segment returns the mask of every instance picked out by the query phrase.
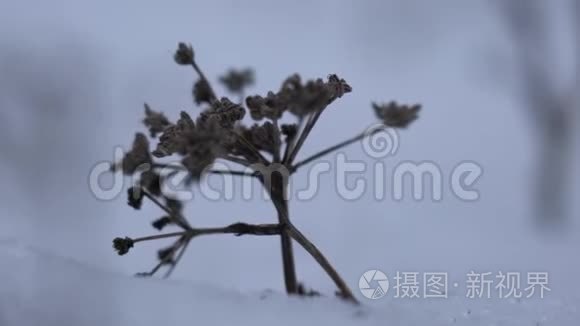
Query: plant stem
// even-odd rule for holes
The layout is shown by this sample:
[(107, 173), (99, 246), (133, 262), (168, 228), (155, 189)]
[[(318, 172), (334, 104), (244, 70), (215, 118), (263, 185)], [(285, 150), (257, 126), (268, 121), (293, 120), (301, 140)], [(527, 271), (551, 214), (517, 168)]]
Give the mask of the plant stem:
[(324, 110), (325, 109), (320, 109), (310, 116), (294, 147), (292, 149), (289, 156), (285, 162), (287, 165), (291, 165), (296, 156), (300, 150), (303, 144), (311, 131)]
[(134, 243), (146, 241), (161, 239), (174, 237), (183, 236), (187, 234), (187, 231), (181, 231), (179, 232), (168, 233), (162, 234), (149, 236), (141, 237), (133, 239)]
[[(258, 175), (255, 173), (242, 171), (220, 170), (210, 170), (205, 173), (211, 174), (228, 175), (243, 176), (247, 176), (254, 177)], [(181, 171), (186, 171), (186, 168), (182, 166), (165, 164), (159, 163), (153, 163), (153, 168), (167, 169), (171, 169)]]
[(281, 173), (275, 172), (271, 174), (271, 185), (264, 185), (265, 187), (270, 186), (270, 192), (272, 200), (278, 213), (278, 219), (281, 230), (280, 230), (282, 258), (285, 284), (286, 290), (288, 294), (298, 294), (298, 286), (291, 238), (288, 232), (287, 227), (290, 223), (288, 212), (288, 203), (286, 198), (287, 182)]
[(286, 228), (292, 238), (298, 242), (318, 263), (325, 271), (334, 282), (340, 291), (341, 296), (346, 299), (356, 304), (360, 304), (354, 296), (351, 290), (330, 263), (325, 257), (320, 250), (301, 233), (296, 227), (291, 224), (289, 224)]
[(192, 228), (190, 224), (187, 221), (181, 214), (177, 213), (170, 209), (147, 191), (145, 189), (141, 189), (145, 197), (149, 199), (159, 207), (166, 212), (175, 224), (186, 230), (191, 230)]
[[(288, 161), (289, 156), (296, 142), (298, 135), (295, 135), (289, 139), (288, 140), (285, 147), (284, 154), (282, 158), (282, 162), (283, 164)], [(303, 119), (301, 119), (298, 124), (297, 130), (301, 130), (302, 129), (302, 125), (304, 124)]]
[(188, 247), (190, 243), (192, 238), (189, 236), (185, 236), (182, 239), (179, 244), (180, 246), (178, 254), (172, 262), (171, 265), (163, 277), (166, 278), (170, 277), (179, 262), (183, 256)]
[(239, 164), (246, 167), (250, 167), (251, 165), (252, 164), (248, 161), (242, 158), (237, 157), (230, 155), (222, 155), (224, 156), (219, 156), (219, 158), (235, 163)]
[(348, 139), (337, 144), (327, 148), (307, 158), (291, 166), (290, 171), (295, 172), (298, 168), (311, 162), (321, 157), (339, 149), (361, 140), (370, 135), (369, 133), (364, 132)]
[(201, 80), (206, 84), (209, 90), (212, 102), (217, 101), (217, 97), (209, 81), (201, 70), (197, 64), (195, 60), (192, 60), (191, 64), (193, 68), (196, 72)]
[(279, 224), (248, 224), (239, 222), (223, 227), (197, 228), (192, 228), (188, 230), (177, 232), (148, 236), (133, 239), (134, 243), (145, 241), (167, 238), (173, 237), (186, 236), (191, 238), (202, 235), (219, 234), (234, 234), (238, 236), (249, 234), (254, 235), (276, 235), (280, 234), (280, 230), (281, 228)]
[(235, 134), (240, 141), (259, 159), (262, 164), (267, 164), (269, 163), (267, 159), (241, 134), (235, 133)]
[(273, 156), (273, 162), (278, 163), (280, 162), (280, 151), (281, 147), (280, 136), (281, 135), (280, 128), (278, 123), (278, 119), (273, 119), (274, 134), (279, 136), (274, 139), (276, 142), (275, 150)]

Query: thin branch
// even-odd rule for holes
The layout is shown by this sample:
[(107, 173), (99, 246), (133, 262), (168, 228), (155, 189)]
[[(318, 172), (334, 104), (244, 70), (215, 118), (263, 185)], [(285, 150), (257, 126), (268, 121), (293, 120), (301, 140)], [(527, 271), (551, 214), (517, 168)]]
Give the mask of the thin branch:
[[(287, 143), (285, 147), (285, 151), (282, 160), (283, 163), (287, 162), (293, 148), (296, 142), (297, 136), (296, 134), (295, 136), (290, 139)], [(304, 120), (302, 119), (299, 121), (298, 130), (301, 130), (304, 123)]]
[(182, 231), (178, 232), (169, 233), (154, 235), (150, 236), (146, 236), (132, 239), (134, 243), (146, 241), (162, 239), (183, 236), (188, 234), (188, 231)]
[(330, 263), (318, 248), (311, 242), (295, 227), (291, 224), (289, 224), (286, 229), (287, 229), (291, 237), (295, 240), (313, 257), (329, 276), (334, 282), (340, 291), (341, 296), (345, 299), (357, 304), (360, 304), (346, 283), (340, 276)]
[(268, 164), (269, 162), (249, 141), (242, 135), (236, 132), (233, 133), (238, 137), (238, 138), (263, 164)]
[(161, 261), (150, 271), (148, 272), (141, 272), (136, 274), (136, 276), (143, 277), (150, 277), (154, 275), (164, 264), (165, 266), (165, 262)]
[(209, 81), (206, 77), (205, 75), (199, 67), (196, 62), (195, 60), (196, 59), (192, 60), (191, 64), (193, 68), (196, 72), (201, 80), (206, 84), (210, 93), (210, 97), (212, 102), (217, 101), (217, 97)]
[[(245, 176), (256, 177), (258, 174), (255, 172), (236, 171), (226, 170), (210, 170), (205, 173), (211, 174), (228, 175), (241, 176)], [(157, 168), (166, 169), (164, 168), (172, 169), (180, 171), (187, 171), (186, 167), (166, 164), (160, 163), (153, 163), (153, 168)]]
[(293, 165), (290, 169), (290, 171), (294, 172), (300, 167), (318, 159), (319, 158), (324, 156), (332, 152), (344, 147), (361, 140), (373, 133), (369, 133), (364, 132), (339, 143), (323, 150)]
[[(183, 256), (189, 244), (194, 237), (202, 235), (219, 234), (233, 234), (237, 236), (246, 235), (255, 235), (262, 236), (279, 235), (281, 228), (279, 224), (249, 224), (238, 222), (225, 227), (201, 228), (194, 228), (184, 231), (148, 236), (132, 239), (132, 243), (177, 237), (181, 237), (173, 244), (170, 256), (174, 255), (176, 250), (180, 250), (164, 277), (169, 277)], [(161, 261), (149, 272), (136, 274), (140, 276), (152, 276), (158, 271), (161, 266), (167, 264), (167, 261)]]
[(239, 222), (223, 227), (196, 228), (192, 228), (188, 230), (182, 231), (149, 236), (141, 237), (133, 239), (133, 243), (154, 240), (175, 237), (182, 237), (184, 236), (192, 238), (197, 236), (215, 234), (235, 234), (236, 236), (247, 235), (258, 235), (262, 236), (271, 235), (276, 235), (280, 234), (280, 224), (250, 224)]
[(291, 165), (293, 161), (296, 157), (306, 139), (310, 133), (325, 109), (336, 100), (337, 96), (332, 96), (328, 101), (325, 106), (321, 108), (309, 117), (309, 119), (304, 129), (301, 133), (296, 145), (292, 150), (288, 158), (282, 162), (288, 165)]
[(290, 154), (284, 162), (286, 164), (291, 164), (300, 150), (303, 144), (316, 123), (320, 116), (324, 110), (321, 109), (316, 112), (310, 116), (295, 145), (291, 150)]
[(192, 228), (191, 226), (183, 216), (177, 212), (174, 211), (170, 209), (147, 191), (145, 189), (141, 189), (145, 197), (149, 199), (159, 207), (166, 212), (175, 224), (186, 230), (191, 230)]
[(188, 247), (190, 243), (192, 238), (188, 236), (186, 236), (183, 240), (180, 247), (179, 251), (176, 257), (171, 263), (171, 265), (167, 271), (164, 276), (164, 278), (166, 278), (170, 277), (173, 272), (183, 256)]
[(253, 177), (257, 177), (259, 174), (256, 172), (235, 171), (224, 170), (211, 170), (207, 172), (210, 174), (227, 175), (244, 176)]
[(251, 163), (245, 159), (230, 155), (223, 155), (218, 157), (224, 160), (239, 164), (240, 165), (247, 167), (251, 167)]
[[(164, 259), (159, 261), (157, 265), (149, 272), (143, 273), (139, 273), (136, 275), (140, 276), (152, 277), (161, 267), (168, 264), (168, 259)], [(172, 246), (170, 247), (171, 252), (166, 256), (168, 257), (173, 257), (175, 253), (178, 249), (183, 248), (184, 235), (181, 238), (174, 242)], [(171, 266), (174, 268), (175, 265)]]
[(273, 157), (273, 162), (279, 163), (280, 161), (280, 150), (281, 146), (280, 137), (281, 134), (280, 129), (278, 122), (278, 119), (273, 119), (274, 134), (277, 135), (274, 140), (276, 141), (276, 146)]

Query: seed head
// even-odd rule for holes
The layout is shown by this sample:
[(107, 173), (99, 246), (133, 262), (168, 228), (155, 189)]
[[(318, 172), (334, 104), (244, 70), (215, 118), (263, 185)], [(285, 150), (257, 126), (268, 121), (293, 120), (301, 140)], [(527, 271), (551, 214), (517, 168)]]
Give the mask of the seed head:
[(118, 237), (113, 240), (113, 248), (117, 251), (118, 255), (123, 255), (129, 252), (130, 248), (134, 247), (134, 241), (130, 238), (129, 237), (121, 238)]
[(122, 169), (125, 174), (133, 174), (138, 168), (144, 164), (151, 164), (152, 160), (149, 151), (149, 143), (146, 136), (141, 133), (136, 133), (135, 138), (133, 142), (132, 149), (126, 153), (122, 161)]
[(152, 226), (156, 229), (160, 231), (165, 227), (168, 225), (172, 223), (172, 221), (170, 217), (168, 216), (164, 216), (152, 222)]
[(352, 92), (352, 88), (349, 84), (348, 85), (344, 79), (340, 78), (335, 74), (332, 74), (328, 76), (328, 80), (327, 84), (330, 89), (332, 90), (333, 96), (339, 98), (343, 96), (344, 94)]
[(281, 133), (286, 136), (286, 140), (287, 142), (295, 137), (298, 131), (298, 127), (297, 124), (293, 123), (295, 124), (282, 124), (281, 127)]
[(127, 204), (137, 210), (141, 208), (144, 196), (143, 192), (141, 188), (136, 186), (134, 187), (130, 187), (127, 192)]
[(165, 203), (167, 207), (172, 213), (176, 215), (180, 215), (183, 208), (183, 203), (180, 201), (176, 199), (168, 197), (165, 197)]
[(255, 124), (251, 127), (250, 132), (251, 138), (251, 142), (256, 149), (264, 151), (273, 155), (279, 149), (280, 145), (280, 135), (274, 127), (273, 123), (266, 121), (261, 125)]
[(161, 185), (162, 181), (161, 176), (157, 173), (151, 170), (148, 170), (141, 173), (139, 183), (142, 188), (146, 190), (153, 195), (157, 196), (161, 195)]
[(414, 105), (400, 105), (393, 101), (386, 104), (380, 104), (373, 103), (372, 105), (376, 115), (383, 123), (385, 126), (397, 128), (405, 128), (418, 118), (418, 113), (422, 107), (418, 104)]
[(173, 261), (173, 257), (175, 250), (174, 246), (171, 246), (169, 247), (158, 250), (157, 256), (158, 254), (158, 259), (162, 262), (166, 263), (170, 263)]
[(174, 59), (177, 64), (182, 65), (189, 65), (193, 63), (194, 59), (194, 52), (191, 45), (188, 45), (184, 43), (179, 43), (176, 51), (174, 55)]
[(255, 120), (260, 120), (266, 118), (273, 120), (279, 119), (282, 115), (286, 109), (287, 105), (286, 101), (281, 97), (274, 93), (270, 91), (265, 98), (258, 95), (246, 97), (246, 104), (250, 112), (251, 117)]
[(240, 70), (231, 69), (224, 75), (220, 77), (220, 81), (228, 90), (233, 93), (242, 93), (246, 87), (248, 87), (254, 84), (254, 70), (247, 68), (246, 69)]
[(150, 132), (150, 135), (153, 139), (159, 133), (163, 132), (163, 130), (171, 124), (164, 114), (159, 112), (153, 111), (147, 103), (144, 104), (145, 109), (145, 113), (146, 117), (144, 118), (143, 122)]
[(238, 104), (231, 102), (227, 97), (222, 97), (219, 101), (215, 101), (212, 105), (211, 108), (201, 113), (198, 119), (198, 124), (215, 123), (225, 129), (232, 129), (237, 121), (242, 120), (245, 115), (245, 109)]
[(156, 149), (152, 152), (153, 156), (161, 158), (176, 153), (185, 154), (186, 136), (194, 130), (195, 126), (194, 122), (186, 112), (182, 111), (180, 115), (180, 118), (175, 125), (171, 125), (167, 127), (159, 139), (159, 142)]
[(203, 103), (211, 103), (213, 95), (212, 91), (210, 87), (207, 82), (203, 79), (199, 79), (199, 80), (195, 82), (193, 88), (192, 92), (194, 100), (197, 105), (199, 105)]

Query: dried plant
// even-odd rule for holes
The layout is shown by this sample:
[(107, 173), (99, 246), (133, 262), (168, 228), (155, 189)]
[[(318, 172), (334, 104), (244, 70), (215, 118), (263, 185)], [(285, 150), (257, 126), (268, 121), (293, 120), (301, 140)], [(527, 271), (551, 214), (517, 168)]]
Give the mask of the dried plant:
[[(297, 162), (296, 158), (305, 141), (322, 114), (331, 103), (352, 91), (351, 85), (333, 73), (326, 80), (320, 79), (304, 81), (296, 74), (287, 78), (277, 92), (270, 92), (265, 96), (255, 95), (237, 103), (225, 97), (218, 98), (216, 93), (196, 62), (193, 47), (180, 42), (173, 58), (177, 64), (192, 67), (199, 78), (193, 85), (194, 102), (205, 106), (194, 121), (188, 112), (181, 111), (179, 120), (172, 124), (163, 113), (156, 112), (145, 103), (145, 117), (143, 122), (149, 130), (150, 138), (156, 141), (155, 149), (151, 149), (146, 134), (137, 133), (131, 150), (127, 152), (122, 161), (115, 164), (114, 169), (129, 175), (139, 174), (139, 182), (128, 190), (128, 205), (139, 210), (145, 197), (163, 210), (164, 215), (152, 222), (152, 226), (159, 231), (170, 225), (178, 227), (180, 231), (135, 238), (121, 237), (113, 240), (113, 245), (119, 255), (123, 255), (140, 242), (171, 238), (176, 239), (171, 246), (158, 251), (158, 263), (150, 272), (137, 274), (141, 276), (153, 276), (164, 266), (169, 266), (165, 275), (169, 276), (182, 257), (192, 239), (201, 235), (220, 234), (271, 236), (280, 236), (281, 242), (285, 285), (288, 294), (307, 295), (317, 295), (315, 291), (307, 290), (297, 281), (292, 244), (294, 240), (309, 253), (331, 278), (338, 288), (337, 295), (356, 304), (356, 298), (344, 281), (318, 248), (295, 227), (288, 215), (287, 189), (289, 177), (301, 167), (331, 152), (367, 137), (372, 133), (364, 132)], [(173, 168), (187, 172), (189, 183), (196, 182), (205, 174), (227, 174), (256, 179), (264, 186), (277, 212), (277, 224), (249, 224), (241, 222), (223, 227), (203, 228), (193, 227), (183, 214), (183, 203), (163, 194), (160, 187), (166, 180), (159, 171), (164, 168)], [(406, 106), (391, 102), (384, 105), (372, 104), (376, 114), (385, 126), (404, 128), (417, 118), (420, 105)], [(219, 79), (230, 92), (243, 98), (244, 89), (255, 82), (252, 70), (231, 71)], [(221, 160), (241, 165), (244, 171), (212, 170), (212, 163)], [(177, 166), (161, 163), (159, 159), (173, 155), (179, 157), (181, 164)], [(286, 113), (296, 116), (298, 122), (282, 124), (280, 119)], [(249, 127), (242, 123), (247, 111), (255, 123)]]

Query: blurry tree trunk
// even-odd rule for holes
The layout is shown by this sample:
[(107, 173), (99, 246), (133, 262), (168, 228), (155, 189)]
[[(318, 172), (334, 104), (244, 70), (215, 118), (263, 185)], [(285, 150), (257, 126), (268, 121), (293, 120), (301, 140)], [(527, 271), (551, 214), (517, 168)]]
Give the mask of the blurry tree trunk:
[[(523, 101), (534, 128), (534, 134), (538, 137), (537, 146), (536, 175), (535, 180), (534, 210), (537, 220), (542, 224), (563, 225), (567, 215), (567, 181), (572, 174), (570, 163), (572, 159), (574, 128), (577, 124), (576, 117), (577, 102), (573, 95), (578, 85), (578, 72), (580, 65), (580, 59), (576, 59), (574, 82), (564, 88), (558, 85), (555, 66), (558, 60), (553, 46), (545, 11), (553, 3), (544, 1), (522, 0), (498, 1), (512, 38), (515, 55), (521, 77), (521, 93)], [(573, 42), (577, 42), (580, 34), (579, 12), (580, 2), (572, 0), (575, 12), (574, 23), (576, 28)], [(576, 51), (580, 54), (580, 45), (576, 44)], [(576, 58), (580, 58), (577, 53)]]

